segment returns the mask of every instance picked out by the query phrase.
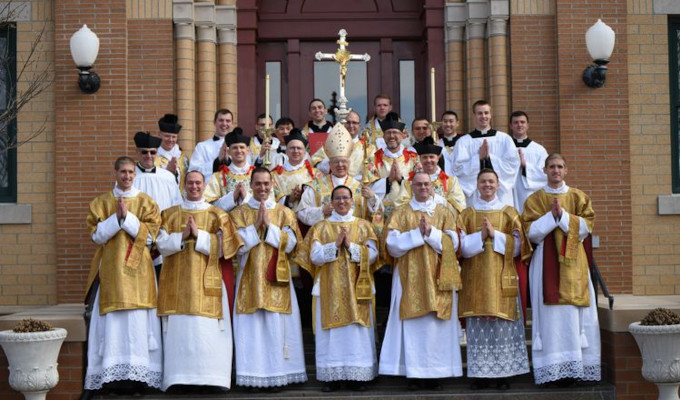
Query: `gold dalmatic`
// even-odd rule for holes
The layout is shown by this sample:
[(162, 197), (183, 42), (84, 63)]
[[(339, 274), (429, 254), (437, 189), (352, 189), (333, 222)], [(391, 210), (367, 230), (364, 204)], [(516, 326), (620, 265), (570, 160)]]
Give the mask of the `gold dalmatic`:
[[(129, 212), (133, 214), (139, 219), (140, 225), (137, 237), (133, 238), (122, 229), (104, 244), (98, 247), (91, 262), (86, 292), (87, 294), (98, 275), (100, 282), (99, 293), (100, 291), (99, 306), (101, 315), (114, 311), (125, 310), (155, 308), (157, 303), (154, 266), (146, 242), (149, 234), (155, 240), (160, 224), (160, 215), (158, 207), (151, 197), (141, 192), (137, 196), (123, 199)], [(116, 213), (118, 200), (110, 191), (94, 199), (90, 204), (90, 209), (87, 221), (91, 236), (96, 230), (98, 224)]]
[[(262, 241), (250, 250), (240, 279), (235, 306), (236, 313), (243, 314), (252, 313), (260, 309), (273, 312), (292, 313), (289, 278), (290, 274), (290, 262), (295, 256), (296, 248), (289, 254), (285, 253), (285, 248), (288, 241), (288, 235), (282, 228), (287, 226), (293, 230), (297, 243), (302, 243), (302, 236), (298, 227), (295, 213), (289, 209), (277, 204), (274, 209), (267, 210), (270, 223), (282, 229), (281, 234), (281, 242), (277, 250), (264, 242), (265, 234), (265, 228), (261, 227), (258, 232)], [(259, 210), (251, 208), (248, 204), (244, 204), (231, 211), (230, 215), (236, 228), (243, 228), (255, 224)], [(276, 262), (276, 282), (272, 282), (267, 279), (267, 272), (268, 266), (276, 250), (278, 251)]]
[(249, 184), (250, 182), (250, 174), (255, 167), (254, 166), (250, 166), (246, 174), (235, 174), (226, 166), (222, 166), (218, 172), (214, 173), (208, 181), (204, 193), (205, 200), (211, 203), (219, 199), (226, 194), (234, 191), (239, 183), (243, 184), (247, 192), (253, 194)]
[[(184, 188), (185, 177), (189, 167), (189, 159), (186, 154), (183, 150), (177, 162), (177, 166), (179, 177), (179, 185), (181, 192)], [(158, 155), (155, 160), (155, 165), (158, 167), (164, 167), (172, 160), (161, 155)]]
[(290, 194), (295, 186), (299, 186), (301, 187), (305, 184), (311, 182), (317, 174), (317, 172), (308, 160), (304, 160), (304, 166), (294, 171), (287, 171), (283, 166), (279, 165), (272, 170), (273, 185), (273, 189), (275, 200), (278, 202), (281, 198)]
[[(297, 262), (311, 274), (315, 281), (319, 276), (322, 325), (323, 329), (329, 329), (357, 323), (367, 327), (371, 326), (370, 313), (370, 306), (373, 300), (372, 288), (374, 267), (369, 264), (368, 248), (365, 244), (368, 240), (372, 240), (377, 244), (377, 238), (371, 226), (367, 221), (357, 218), (351, 222), (332, 222), (328, 220), (323, 220), (312, 227), (305, 238), (304, 245), (298, 253)], [(335, 242), (343, 227), (348, 228), (350, 241), (359, 245), (361, 252), (361, 259), (359, 263), (350, 261), (350, 254), (343, 246), (338, 251), (338, 258), (334, 261), (320, 267), (312, 264), (309, 257), (312, 246), (315, 241), (324, 244)]]
[(592, 232), (595, 216), (590, 199), (584, 192), (574, 188), (570, 188), (565, 194), (551, 194), (543, 190), (537, 191), (526, 200), (522, 217), (526, 231), (528, 232), (532, 223), (552, 210), (553, 199), (557, 198), (564, 212), (569, 212), (569, 232), (565, 233), (562, 229), (557, 228), (552, 232), (557, 249), (559, 266), (559, 293), (558, 302), (549, 304), (567, 304), (587, 307), (591, 303), (588, 288), (588, 282), (589, 270), (587, 257), (583, 244), (579, 239), (579, 217), (584, 219), (589, 231)]
[(458, 221), (458, 228), (467, 234), (481, 231), (485, 218), (492, 224), (496, 235), (505, 235), (506, 243), (504, 255), (495, 252), (493, 248), (493, 239), (489, 236), (484, 243), (484, 251), (470, 258), (463, 258), (461, 272), (463, 288), (459, 293), (459, 317), (486, 316), (497, 317), (513, 321), (517, 319), (517, 307), (518, 279), (514, 256), (515, 238), (512, 233), (517, 232), (520, 238), (520, 258), (528, 263), (531, 255), (531, 248), (529, 243), (526, 239), (519, 214), (513, 207), (506, 206), (500, 210), (476, 210), (471, 207), (466, 208), (461, 214)]
[[(453, 291), (458, 290), (461, 284), (458, 264), (453, 246), (453, 242), (447, 233), (442, 232), (442, 256), (438, 254), (427, 244), (408, 251), (405, 255), (397, 259), (399, 277), (403, 290), (400, 305), (400, 320), (420, 317), (434, 311), (439, 319), (447, 320), (451, 318), (452, 311)], [(396, 208), (388, 221), (384, 231), (386, 236), (393, 229), (403, 233), (418, 228), (422, 215), (434, 227), (443, 231), (456, 231), (455, 215), (446, 207), (438, 204), (432, 216), (419, 211), (414, 211), (408, 204)]]
[[(317, 206), (321, 206), (323, 204), (330, 204), (332, 191), (334, 187), (331, 175), (319, 175), (314, 179), (305, 185), (308, 186), (314, 191), (315, 199)], [(345, 179), (344, 185), (350, 188), (353, 194), (354, 203), (351, 211), (353, 216), (360, 218), (367, 217), (368, 211), (364, 203), (364, 199), (361, 194), (361, 184), (349, 175)]]
[(222, 275), (219, 259), (220, 238), (218, 232), (222, 232), (221, 243), (225, 260), (233, 257), (242, 243), (228, 215), (219, 208), (212, 206), (203, 210), (186, 210), (177, 205), (162, 212), (162, 228), (169, 234), (183, 232), (190, 216), (194, 219), (199, 229), (207, 232), (210, 236), (211, 247), (209, 257), (195, 250), (196, 239), (192, 238), (185, 241), (183, 250), (164, 258), (159, 283), (158, 316), (178, 314), (202, 316), (212, 318), (223, 318), (222, 301)]

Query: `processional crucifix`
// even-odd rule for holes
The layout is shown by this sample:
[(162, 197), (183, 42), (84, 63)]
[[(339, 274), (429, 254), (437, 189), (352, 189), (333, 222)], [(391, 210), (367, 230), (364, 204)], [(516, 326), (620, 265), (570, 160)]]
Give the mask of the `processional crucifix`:
[(358, 55), (352, 54), (347, 50), (348, 42), (346, 41), (347, 33), (345, 29), (341, 29), (338, 34), (339, 40), (335, 42), (340, 46), (335, 53), (327, 53), (317, 52), (315, 55), (316, 60), (321, 61), (331, 60), (337, 62), (339, 66), (340, 75), (339, 102), (340, 107), (334, 110), (337, 120), (344, 124), (347, 115), (352, 110), (347, 108), (347, 99), (345, 93), (345, 86), (348, 62), (353, 61), (361, 61), (368, 62), (371, 58), (369, 54)]

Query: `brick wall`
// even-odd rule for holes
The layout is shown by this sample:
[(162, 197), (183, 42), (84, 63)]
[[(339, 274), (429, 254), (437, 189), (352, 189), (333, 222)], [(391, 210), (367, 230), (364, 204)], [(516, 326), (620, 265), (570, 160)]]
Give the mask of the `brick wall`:
[[(56, 278), (54, 201), (55, 197), (54, 148), (54, 88), (48, 87), (19, 113), (17, 128), (19, 141), (24, 141), (38, 132), (43, 132), (17, 149), (18, 204), (31, 204), (32, 210), (31, 224), (14, 224), (0, 225), (0, 305), (54, 304), (56, 300)], [(32, 44), (44, 27), (43, 37), (24, 74), (18, 82), (18, 92), (22, 93), (27, 87), (27, 83), (35, 79), (41, 71), (49, 70), (54, 56), (53, 40), (54, 34), (54, 25), (51, 0), (32, 0), (29, 21), (17, 22), (17, 70), (26, 63)]]
[[(47, 397), (51, 400), (77, 400), (82, 392), (84, 372), (83, 367), (83, 352), (84, 348), (82, 342), (64, 342), (61, 349), (57, 360), (58, 364), (59, 381), (56, 387), (49, 392)], [(11, 389), (8, 382), (9, 378), (8, 362), (4, 352), (0, 351), (0, 397), (4, 400), (23, 400), (24, 396), (20, 393)]]
[[(82, 302), (88, 268), (94, 249), (88, 238), (89, 234), (85, 224), (89, 202), (97, 195), (113, 186), (113, 163), (119, 155), (133, 154), (132, 135), (139, 130), (157, 131), (157, 120), (163, 113), (173, 111), (172, 21), (163, 18), (139, 20), (127, 19), (126, 3), (114, 0), (102, 1), (55, 0), (56, 41), (55, 46), (57, 135), (56, 140), (56, 183), (58, 195), (56, 201), (57, 245), (57, 294), (59, 302)], [(102, 86), (96, 94), (84, 94), (77, 88), (77, 77), (69, 51), (70, 36), (85, 23), (100, 37), (100, 51), (94, 69), (102, 78)]]
[[(530, 126), (529, 135), (544, 146), (550, 152), (556, 152), (559, 148), (558, 115), (555, 111), (557, 107), (558, 94), (555, 73), (557, 69), (555, 15), (536, 14), (524, 9), (511, 9), (512, 16), (510, 26), (510, 49), (512, 70), (511, 77), (511, 111), (521, 110), (528, 113)], [(498, 126), (504, 128), (509, 132), (509, 121), (497, 121)], [(539, 62), (536, 58), (537, 54), (541, 55)]]
[(616, 387), (616, 396), (617, 400), (656, 400), (658, 391), (653, 383), (645, 381), (641, 374), (642, 361), (639, 349), (632, 335), (627, 332), (614, 332), (606, 330), (601, 330), (602, 360), (604, 366), (603, 377), (604, 380), (614, 383)]
[(680, 294), (680, 262), (677, 255), (680, 250), (680, 216), (658, 216), (657, 199), (659, 195), (671, 194), (670, 111), (668, 43), (668, 20), (666, 15), (654, 15), (651, 0), (629, 0), (628, 26), (629, 98), (631, 149), (632, 215), (634, 241), (633, 246), (633, 293), (643, 295)]

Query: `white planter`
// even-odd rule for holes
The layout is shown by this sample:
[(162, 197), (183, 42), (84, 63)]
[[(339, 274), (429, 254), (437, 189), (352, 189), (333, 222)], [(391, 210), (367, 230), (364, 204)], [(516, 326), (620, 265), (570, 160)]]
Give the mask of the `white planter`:
[(16, 333), (10, 330), (0, 332), (0, 343), (7, 357), (9, 365), (9, 384), (13, 389), (23, 393), (26, 400), (44, 400), (48, 391), (58, 384), (59, 377), (57, 369), (57, 358), (62, 344), (67, 335), (67, 330), (60, 328), (44, 332)]
[(640, 349), (643, 361), (642, 374), (645, 379), (656, 384), (659, 390), (659, 400), (679, 400), (678, 391), (680, 384), (680, 325), (642, 326), (638, 321), (629, 325), (629, 330), (634, 337)]

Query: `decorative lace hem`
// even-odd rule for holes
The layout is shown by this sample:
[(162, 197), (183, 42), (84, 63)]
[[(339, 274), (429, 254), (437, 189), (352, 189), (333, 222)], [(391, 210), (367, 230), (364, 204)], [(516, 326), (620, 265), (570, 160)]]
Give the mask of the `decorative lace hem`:
[(585, 381), (601, 381), (601, 367), (599, 364), (595, 365), (585, 365), (580, 361), (571, 361), (562, 363), (556, 364), (534, 369), (535, 383), (540, 384), (567, 378), (573, 378)]
[(119, 364), (104, 369), (100, 374), (86, 375), (84, 389), (94, 390), (101, 389), (103, 384), (116, 381), (127, 380), (136, 381), (145, 383), (150, 387), (160, 389), (162, 382), (162, 371), (152, 371), (148, 366), (142, 365)]
[(272, 387), (283, 386), (295, 383), (303, 383), (307, 381), (307, 376), (305, 372), (297, 373), (271, 377), (261, 377), (237, 375), (236, 378), (236, 384), (240, 386), (261, 387)]
[(326, 382), (347, 380), (352, 381), (363, 381), (365, 382), (373, 380), (377, 375), (377, 364), (370, 367), (342, 366), (338, 367), (323, 367), (317, 368), (317, 378), (319, 381)]

